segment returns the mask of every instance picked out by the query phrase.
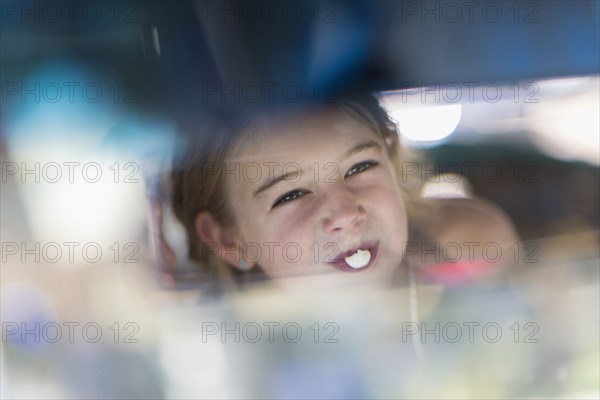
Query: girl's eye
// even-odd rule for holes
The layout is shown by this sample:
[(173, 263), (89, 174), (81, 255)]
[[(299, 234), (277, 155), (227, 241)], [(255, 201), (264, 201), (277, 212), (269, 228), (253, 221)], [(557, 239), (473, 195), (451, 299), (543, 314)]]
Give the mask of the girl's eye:
[(355, 174), (363, 172), (368, 169), (378, 165), (379, 163), (376, 161), (372, 160), (368, 160), (354, 165), (350, 170), (346, 173), (345, 178), (349, 177)]
[(279, 197), (275, 202), (272, 207), (273, 208), (277, 207), (284, 204), (288, 202), (296, 199), (300, 197), (305, 194), (306, 194), (306, 192), (301, 190), (293, 190)]

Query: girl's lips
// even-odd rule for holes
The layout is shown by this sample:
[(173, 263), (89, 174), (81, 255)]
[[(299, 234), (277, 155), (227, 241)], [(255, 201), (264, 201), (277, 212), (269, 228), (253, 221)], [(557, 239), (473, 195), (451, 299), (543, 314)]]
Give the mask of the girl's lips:
[[(339, 254), (330, 262), (326, 263), (333, 266), (342, 271), (347, 272), (359, 272), (367, 269), (371, 267), (374, 263), (376, 259), (378, 250), (379, 242), (368, 242), (360, 245), (354, 248)], [(369, 262), (364, 267), (358, 268), (354, 268), (349, 265), (345, 260), (345, 258), (355, 253), (358, 249), (363, 250), (368, 250), (371, 255)]]

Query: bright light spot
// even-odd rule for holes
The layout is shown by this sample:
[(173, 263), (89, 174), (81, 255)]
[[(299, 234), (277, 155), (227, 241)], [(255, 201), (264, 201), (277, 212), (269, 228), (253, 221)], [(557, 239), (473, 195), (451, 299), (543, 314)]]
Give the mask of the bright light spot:
[(472, 189), (467, 179), (461, 175), (454, 173), (445, 173), (437, 175), (431, 180), (425, 183), (421, 190), (421, 197), (426, 198), (468, 198), (472, 197)]
[(598, 90), (598, 82), (586, 92), (563, 99), (548, 99), (544, 108), (532, 112), (532, 117), (529, 124), (529, 128), (533, 133), (532, 138), (533, 142), (540, 150), (549, 155), (564, 160), (579, 160), (598, 165), (600, 164), (600, 120), (599, 116), (600, 102), (600, 96)]
[(423, 141), (428, 142), (441, 140), (453, 133), (461, 119), (462, 107), (460, 104), (451, 104), (453, 105), (428, 106), (417, 108), (410, 108), (404, 109), (395, 107), (389, 109), (390, 116), (397, 121), (402, 135), (412, 141), (419, 142)]

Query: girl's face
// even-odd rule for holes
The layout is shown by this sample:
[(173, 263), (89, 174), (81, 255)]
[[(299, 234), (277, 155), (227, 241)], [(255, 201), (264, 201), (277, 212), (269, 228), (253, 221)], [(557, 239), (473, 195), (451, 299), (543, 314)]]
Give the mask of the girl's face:
[(401, 261), (407, 236), (407, 216), (393, 166), (387, 155), (384, 141), (366, 125), (358, 122), (336, 109), (329, 109), (316, 115), (273, 122), (256, 138), (240, 143), (228, 161), (228, 171), (224, 177), (235, 223), (235, 231), (246, 267), (258, 263), (271, 278), (277, 279), (328, 273), (337, 279), (362, 282), (366, 280), (388, 278)]

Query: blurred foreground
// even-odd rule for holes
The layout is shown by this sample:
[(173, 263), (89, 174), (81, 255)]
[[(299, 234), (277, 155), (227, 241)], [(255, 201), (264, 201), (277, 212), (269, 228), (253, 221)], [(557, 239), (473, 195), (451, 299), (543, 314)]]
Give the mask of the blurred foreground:
[[(148, 276), (144, 262), (135, 266), (107, 264), (70, 272), (52, 265), (4, 265), (2, 271), (2, 398), (436, 398), (597, 398), (599, 381), (599, 305), (598, 236), (594, 234), (560, 237), (540, 242), (540, 254), (549, 254), (534, 264), (516, 264), (466, 284), (450, 286), (413, 281), (411, 286), (392, 289), (331, 290), (327, 293), (304, 295), (287, 293), (264, 284), (251, 285), (239, 293), (215, 300), (197, 290), (172, 292), (160, 290)], [(564, 248), (577, 249), (577, 258)]]

